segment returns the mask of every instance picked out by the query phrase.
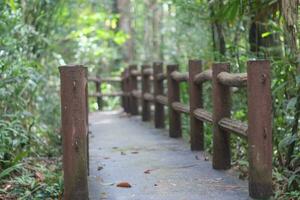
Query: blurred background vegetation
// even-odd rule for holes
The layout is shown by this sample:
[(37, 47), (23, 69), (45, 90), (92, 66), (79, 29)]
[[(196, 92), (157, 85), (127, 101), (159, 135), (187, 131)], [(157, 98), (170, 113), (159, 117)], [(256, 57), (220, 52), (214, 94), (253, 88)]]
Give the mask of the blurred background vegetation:
[[(245, 72), (246, 61), (250, 59), (271, 59), (273, 78), (272, 84), (273, 100), (274, 184), (274, 199), (300, 199), (300, 146), (299, 131), (300, 103), (299, 30), (298, 1), (282, 0), (100, 0), (0, 0), (0, 6), (0, 179), (0, 199), (61, 199), (62, 190), (60, 120), (59, 75), (57, 67), (64, 64), (79, 63), (87, 66), (90, 74), (105, 76), (117, 76), (129, 63), (142, 64), (150, 64), (154, 61), (162, 61), (166, 63), (179, 63), (181, 71), (187, 71), (187, 59), (202, 59), (207, 69), (213, 62), (224, 61), (231, 63), (231, 70), (235, 72)], [(237, 138), (233, 137), (233, 164), (243, 178), (247, 177), (247, 156), (245, 143)], [(242, 100), (246, 94), (242, 91), (233, 96), (233, 115), (235, 119), (247, 120), (246, 101)], [(206, 151), (211, 152), (211, 127), (206, 127)], [(118, 103), (118, 99), (106, 101), (106, 109), (115, 108)], [(182, 100), (187, 102), (187, 86), (182, 85)], [(102, 84), (102, 91), (116, 90), (114, 86)], [(93, 110), (98, 109), (95, 100), (91, 98), (89, 107)], [(210, 109), (210, 95), (206, 95), (205, 106)], [(210, 86), (206, 85), (205, 91), (210, 94)]]

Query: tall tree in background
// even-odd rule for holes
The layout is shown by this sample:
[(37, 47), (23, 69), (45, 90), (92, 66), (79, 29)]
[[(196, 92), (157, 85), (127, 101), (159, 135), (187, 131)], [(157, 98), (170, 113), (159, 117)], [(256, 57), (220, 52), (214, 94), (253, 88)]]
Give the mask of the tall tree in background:
[(130, 63), (133, 59), (134, 55), (134, 43), (132, 38), (133, 34), (133, 31), (131, 21), (131, 5), (130, 0), (115, 0), (116, 2), (117, 13), (121, 16), (120, 17), (118, 23), (118, 25), (119, 29), (125, 32), (129, 37), (122, 49), (122, 52), (124, 60), (126, 63)]
[[(217, 51), (220, 55), (225, 56), (226, 52), (226, 44), (225, 40), (223, 24), (222, 24), (220, 19), (217, 17), (216, 10), (220, 10), (222, 6), (222, 1), (218, 0), (217, 1), (211, 0), (209, 0), (210, 15), (212, 22), (211, 20), (212, 37), (213, 47), (216, 53)], [(219, 57), (220, 60), (220, 58), (219, 56), (215, 57), (215, 58)]]
[(161, 4), (158, 3), (157, 0), (154, 1), (154, 2), (152, 18), (153, 36), (152, 42), (153, 44), (153, 59), (158, 61), (163, 59), (163, 54), (161, 46), (162, 38), (161, 30), (163, 13), (162, 14), (162, 9)]
[[(262, 49), (265, 48), (271, 47), (275, 47), (279, 45), (278, 41), (279, 41), (278, 35), (275, 34), (271, 32), (268, 23), (276, 13), (278, 10), (278, 2), (276, 1), (271, 2), (267, 1), (254, 0), (250, 0), (249, 3), (250, 14), (251, 14), (250, 18), (249, 41), (250, 47), (250, 51), (254, 53), (256, 56), (260, 57), (262, 52)], [(273, 51), (274, 55), (275, 51)]]
[[(300, 72), (299, 57), (299, 52), (297, 44), (297, 37), (298, 29), (297, 25), (298, 17), (298, 11), (299, 1), (295, 0), (294, 1), (286, 0), (281, 0), (281, 12), (283, 16), (284, 20), (284, 24), (285, 42), (286, 46), (285, 48), (287, 53), (290, 57), (289, 61), (292, 66), (297, 69), (298, 73), (297, 71), (298, 77)], [(295, 106), (295, 110), (294, 119), (292, 125), (292, 131), (291, 135), (292, 141), (288, 148), (288, 150), (286, 158), (286, 165), (289, 166), (291, 162), (295, 147), (296, 142), (295, 141), (295, 136), (297, 135), (299, 123), (300, 113), (300, 99), (299, 95), (300, 91), (299, 81), (297, 84), (297, 98)]]

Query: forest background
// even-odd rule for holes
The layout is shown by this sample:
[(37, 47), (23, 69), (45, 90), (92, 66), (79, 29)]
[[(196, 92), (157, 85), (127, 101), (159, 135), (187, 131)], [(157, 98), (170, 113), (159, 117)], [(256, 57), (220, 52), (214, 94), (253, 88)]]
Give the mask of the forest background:
[[(0, 5), (0, 157), (0, 199), (61, 199), (63, 186), (61, 162), (60, 110), (58, 66), (73, 63), (78, 63), (86, 65), (90, 74), (105, 76), (118, 75), (129, 64), (150, 64), (155, 61), (162, 61), (166, 63), (179, 63), (181, 71), (187, 71), (187, 59), (200, 59), (204, 61), (205, 68), (209, 68), (213, 62), (230, 62), (232, 72), (245, 72), (246, 60), (255, 59), (270, 59), (272, 64), (273, 132), (274, 199), (300, 199), (300, 138), (299, 129), (300, 105), (299, 26), (299, 0), (124, 0), (1, 0)], [(247, 148), (245, 142), (232, 136), (233, 164), (241, 178), (247, 178)], [(245, 91), (233, 96), (233, 118), (246, 120), (247, 113), (245, 109), (246, 101), (241, 101), (241, 96), (246, 96)], [(211, 127), (206, 127), (206, 151), (211, 152), (212, 144)], [(118, 98), (107, 102), (104, 109), (115, 109), (118, 104)], [(187, 86), (183, 85), (182, 100), (187, 102)], [(94, 99), (90, 99), (90, 110), (97, 110), (97, 105)], [(116, 89), (110, 85), (102, 85), (102, 92)], [(206, 95), (205, 106), (210, 108), (210, 97)], [(189, 133), (185, 130), (185, 137), (188, 141)], [(205, 86), (205, 92), (209, 92), (211, 88)], [(189, 119), (184, 119), (186, 127)]]

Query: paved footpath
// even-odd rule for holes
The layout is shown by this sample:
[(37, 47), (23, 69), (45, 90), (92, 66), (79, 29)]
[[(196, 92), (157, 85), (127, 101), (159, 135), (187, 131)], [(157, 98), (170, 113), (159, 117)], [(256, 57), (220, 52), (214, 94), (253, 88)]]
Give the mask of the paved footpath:
[[(90, 144), (90, 165), (89, 188), (90, 200), (245, 200), (249, 199), (248, 194), (247, 182), (239, 180), (232, 171), (221, 171), (213, 170), (210, 161), (206, 161), (205, 156), (203, 152), (191, 152), (187, 143), (181, 139), (175, 139), (169, 138), (166, 130), (161, 130), (153, 128), (153, 123), (146, 123), (141, 121), (139, 117), (128, 117), (118, 112), (99, 112), (90, 114), (90, 127), (91, 133), (89, 138)], [(132, 187), (130, 188), (122, 188), (115, 186), (122, 181), (128, 182)]]

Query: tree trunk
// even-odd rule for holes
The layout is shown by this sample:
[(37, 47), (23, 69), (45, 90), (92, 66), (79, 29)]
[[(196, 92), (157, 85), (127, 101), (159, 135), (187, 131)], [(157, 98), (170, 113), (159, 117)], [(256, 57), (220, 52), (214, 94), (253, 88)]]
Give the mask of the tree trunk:
[[(213, 2), (211, 1), (207, 2), (210, 4), (210, 16), (212, 20), (211, 25), (213, 47), (214, 51), (218, 52), (219, 55), (224, 56), (225, 56), (226, 52), (226, 45), (224, 33), (224, 29), (222, 24), (221, 23), (218, 19), (214, 19), (216, 18), (214, 10), (217, 6), (218, 7), (222, 6), (222, 1), (218, 0)], [(215, 57), (215, 59), (219, 58), (220, 60), (220, 56)]]
[[(287, 51), (288, 51), (291, 58), (290, 63), (296, 67), (299, 75), (300, 71), (300, 66), (298, 61), (299, 59), (299, 51), (297, 45), (297, 35), (298, 29), (297, 25), (298, 17), (298, 10), (299, 2), (295, 0), (294, 1), (288, 0), (282, 0), (281, 3), (281, 9), (282, 15), (284, 19), (284, 23), (285, 39), (287, 47)], [(300, 89), (299, 85), (296, 86), (298, 87), (297, 94), (297, 99), (295, 107), (295, 112), (294, 119), (292, 127), (292, 136), (296, 135), (298, 131), (299, 120), (300, 116), (300, 99), (298, 95), (300, 91)], [(295, 147), (295, 141), (288, 146), (288, 149), (286, 159), (286, 166), (290, 166)]]
[(153, 15), (152, 19), (153, 25), (153, 54), (154, 52), (153, 59), (156, 61), (161, 61), (162, 57), (161, 48), (161, 36), (160, 38), (161, 33), (161, 29), (162, 13), (162, 9), (160, 4), (155, 1), (155, 5), (153, 9)]
[(132, 37), (133, 29), (132, 31), (131, 21), (130, 4), (130, 0), (117, 0), (117, 9), (120, 16), (118, 23), (119, 30), (121, 30), (125, 32), (125, 33), (129, 35), (129, 38), (124, 45), (122, 49), (122, 52), (124, 60), (126, 63), (130, 63), (133, 59), (134, 47), (134, 45)]
[[(260, 57), (263, 52), (265, 57), (268, 53), (274, 56), (281, 56), (281, 51), (276, 50), (276, 48), (272, 49), (270, 49), (267, 51), (263, 51), (263, 48), (273, 47), (280, 46), (280, 42), (278, 34), (271, 33), (268, 23), (267, 23), (271, 18), (278, 10), (278, 2), (275, 2), (267, 6), (266, 6), (259, 0), (252, 0), (250, 6), (250, 12), (254, 14), (251, 18), (249, 33), (249, 39), (250, 51), (256, 54), (257, 57)], [(266, 35), (264, 35), (266, 33), (270, 33)]]

